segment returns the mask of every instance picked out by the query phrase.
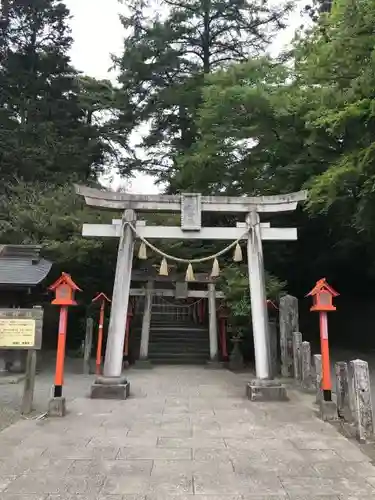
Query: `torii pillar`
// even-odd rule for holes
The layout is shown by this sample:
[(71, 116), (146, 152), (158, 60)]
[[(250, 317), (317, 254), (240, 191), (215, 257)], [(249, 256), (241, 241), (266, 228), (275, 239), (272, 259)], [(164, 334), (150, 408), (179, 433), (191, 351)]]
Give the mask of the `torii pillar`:
[(126, 378), (122, 376), (124, 343), (124, 332), (126, 331), (128, 306), (130, 293), (133, 254), (134, 248), (134, 235), (128, 223), (135, 223), (136, 217), (134, 210), (128, 209), (124, 211), (122, 220), (113, 292), (104, 366), (103, 376), (98, 376), (91, 388), (91, 398), (106, 399), (126, 399), (129, 395), (130, 385)]

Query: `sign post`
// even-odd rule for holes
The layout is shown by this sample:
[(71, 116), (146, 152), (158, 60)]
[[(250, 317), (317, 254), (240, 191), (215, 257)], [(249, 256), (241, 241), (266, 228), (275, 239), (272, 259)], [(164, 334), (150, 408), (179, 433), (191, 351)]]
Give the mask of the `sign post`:
[(106, 302), (110, 303), (111, 301), (105, 294), (101, 292), (92, 300), (92, 303), (100, 303), (100, 313), (99, 317), (98, 336), (97, 346), (96, 361), (96, 375), (101, 375), (102, 356), (103, 334), (104, 324), (104, 320), (105, 304)]
[[(313, 299), (313, 304), (309, 310), (313, 312), (319, 312), (320, 336), (322, 368), (322, 376), (321, 389), (323, 393), (322, 404), (322, 416), (327, 420), (331, 420), (337, 418), (337, 413), (336, 406), (332, 401), (332, 394), (331, 371), (329, 349), (327, 312), (336, 311), (336, 307), (333, 305), (332, 300), (339, 295), (327, 282), (324, 277), (317, 282), (315, 286), (307, 295), (307, 297), (311, 296)], [(331, 407), (333, 408), (334, 404), (334, 413), (330, 411), (326, 412), (324, 411)]]
[(68, 314), (68, 306), (72, 306), (77, 305), (74, 296), (76, 291), (82, 291), (73, 281), (69, 274), (62, 273), (61, 277), (52, 285), (48, 288), (55, 293), (55, 298), (51, 304), (60, 306), (60, 313), (56, 365), (55, 378), (54, 382), (53, 395), (49, 403), (49, 408), (48, 413), (52, 416), (64, 416), (66, 412), (65, 401), (62, 394), (63, 390), (64, 372), (66, 337)]
[(32, 411), (33, 398), (35, 386), (36, 367), (37, 359), (37, 352), (34, 348), (27, 351), (26, 369), (24, 391), (21, 406), (21, 414), (24, 415), (31, 413)]
[(0, 309), (0, 349), (23, 350), (27, 350), (27, 356), (25, 380), (24, 391), (21, 406), (21, 414), (29, 414), (32, 410), (36, 371), (37, 351), (41, 349), (42, 343), (43, 311), (42, 307), (36, 307), (32, 309)]

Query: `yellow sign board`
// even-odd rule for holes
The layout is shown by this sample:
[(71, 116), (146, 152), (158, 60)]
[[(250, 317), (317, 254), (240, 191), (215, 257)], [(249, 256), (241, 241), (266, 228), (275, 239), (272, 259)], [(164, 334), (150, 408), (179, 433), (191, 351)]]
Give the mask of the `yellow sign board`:
[(15, 319), (0, 319), (0, 348), (15, 348), (17, 347), (22, 348), (33, 347), (35, 344), (35, 339), (36, 327), (34, 319), (23, 319), (19, 318)]

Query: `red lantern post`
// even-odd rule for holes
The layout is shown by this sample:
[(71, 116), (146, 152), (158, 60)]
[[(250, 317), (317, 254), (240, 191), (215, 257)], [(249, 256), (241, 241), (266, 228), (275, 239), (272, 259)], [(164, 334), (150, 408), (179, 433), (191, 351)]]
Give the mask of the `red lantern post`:
[(104, 322), (105, 302), (110, 303), (111, 301), (105, 294), (101, 292), (92, 300), (92, 304), (97, 302), (100, 303), (100, 313), (99, 317), (98, 336), (97, 348), (96, 359), (96, 376), (101, 374), (102, 355), (103, 333), (104, 326)]
[(328, 330), (327, 312), (337, 311), (331, 300), (339, 295), (328, 283), (327, 284), (325, 277), (317, 282), (315, 286), (307, 295), (313, 297), (313, 305), (310, 309), (310, 311), (319, 312), (320, 318), (320, 337), (321, 345), (322, 367), (322, 383), (323, 397), (324, 401), (332, 401), (332, 395), (331, 372), (329, 351)]
[(60, 315), (58, 335), (58, 340), (54, 390), (54, 398), (62, 398), (62, 391), (64, 379), (64, 367), (65, 357), (66, 337), (68, 314), (68, 307), (71, 306), (77, 305), (74, 296), (76, 291), (82, 291), (74, 282), (69, 274), (62, 273), (61, 277), (53, 284), (49, 288), (49, 290), (55, 292), (55, 298), (51, 304), (60, 306)]

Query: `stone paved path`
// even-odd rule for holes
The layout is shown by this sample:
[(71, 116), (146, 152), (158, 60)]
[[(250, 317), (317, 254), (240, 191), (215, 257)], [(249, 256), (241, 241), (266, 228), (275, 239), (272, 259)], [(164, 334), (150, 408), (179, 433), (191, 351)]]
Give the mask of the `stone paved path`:
[(126, 401), (93, 401), (82, 397), (69, 402), (70, 414), (65, 418), (40, 421), (21, 421), (0, 433), (0, 500), (212, 500), (319, 500), (369, 500), (375, 498), (375, 469), (355, 444), (346, 440), (331, 426), (314, 417), (312, 409), (302, 403), (298, 395), (292, 393), (289, 403), (254, 404), (244, 399), (244, 378), (225, 371), (217, 371), (194, 367), (162, 367), (147, 371), (129, 371), (133, 397)]

